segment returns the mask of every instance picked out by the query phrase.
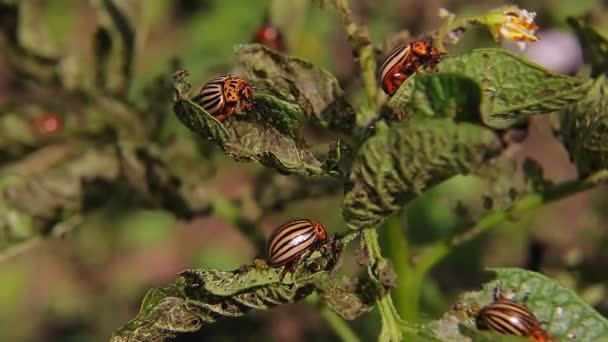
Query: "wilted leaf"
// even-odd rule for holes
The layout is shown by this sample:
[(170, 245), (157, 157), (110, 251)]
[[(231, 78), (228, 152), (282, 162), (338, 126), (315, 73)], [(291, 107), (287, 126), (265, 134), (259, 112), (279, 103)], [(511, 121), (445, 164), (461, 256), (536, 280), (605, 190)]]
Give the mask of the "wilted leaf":
[(608, 70), (608, 37), (594, 29), (588, 19), (582, 18), (568, 18), (568, 23), (576, 33), (582, 45), (585, 62), (591, 65), (592, 69), (592, 77), (596, 77)]
[(76, 142), (74, 145), (49, 147), (17, 163), (5, 166), (0, 173), (0, 244), (0, 251), (4, 252), (6, 249), (31, 240), (49, 236), (57, 236), (55, 230), (59, 228), (59, 223), (81, 212), (93, 197), (92, 195), (100, 193), (109, 182), (116, 179), (120, 172), (113, 147), (81, 149)]
[(324, 175), (323, 163), (314, 156), (305, 140), (299, 137), (297, 130), (302, 116), (297, 106), (268, 95), (256, 94), (253, 98), (254, 104), (253, 109), (241, 115), (237, 114), (221, 122), (205, 111), (197, 104), (189, 100), (187, 91), (180, 91), (185, 88), (179, 80), (176, 86), (177, 98), (174, 104), (174, 110), (178, 117), (186, 126), (199, 135), (212, 141), (232, 157), (237, 160), (255, 160), (265, 166), (274, 168), (283, 173), (297, 174), (307, 176)]
[[(501, 49), (479, 49), (462, 55), (445, 57), (438, 65), (438, 72), (456, 73), (476, 81), (481, 88), (483, 94), (482, 105), (483, 122), (493, 128), (505, 128), (529, 115), (546, 113), (558, 110), (567, 104), (583, 99), (591, 85), (590, 81), (554, 73)], [(411, 92), (420, 88), (406, 84), (415, 82), (416, 75), (408, 79), (389, 103), (392, 109), (398, 111), (402, 111), (410, 105)], [(451, 79), (439, 77), (441, 88), (451, 88), (444, 84)]]
[(333, 311), (346, 320), (353, 320), (368, 312), (373, 308), (377, 298), (379, 290), (375, 284), (368, 279), (363, 278), (357, 279), (350, 278), (343, 276), (332, 276), (334, 277), (319, 278), (320, 280), (316, 281), (315, 285), (319, 294), (324, 300), (325, 304)]
[(359, 229), (376, 226), (392, 213), (400, 209), (409, 201), (425, 190), (458, 174), (466, 174), (478, 168), (491, 157), (500, 152), (501, 144), (498, 138), (491, 130), (468, 123), (458, 123), (446, 118), (431, 119), (427, 118), (413, 118), (405, 122), (397, 124), (367, 140), (360, 149), (354, 161), (349, 179), (343, 204), (343, 216), (350, 228)]
[(190, 219), (195, 216), (203, 216), (211, 214), (210, 198), (207, 187), (202, 181), (206, 173), (206, 169), (197, 162), (196, 169), (184, 165), (188, 156), (181, 154), (181, 162), (170, 163), (166, 160), (167, 154), (155, 149), (153, 145), (143, 146), (122, 138), (117, 149), (121, 169), (128, 185), (133, 189), (138, 198), (147, 206), (157, 208), (165, 208), (180, 218)]
[(332, 129), (348, 133), (354, 128), (356, 118), (354, 110), (346, 100), (338, 82), (332, 74), (304, 60), (278, 53), (258, 44), (236, 46), (235, 53), (238, 61), (243, 66), (246, 77), (261, 90), (268, 92), (284, 100), (297, 103), (301, 110), (311, 122), (321, 127), (328, 127)]
[(10, 64), (14, 71), (25, 76), (48, 82), (55, 82), (58, 78), (57, 68), (59, 65), (60, 60), (57, 56), (45, 54), (46, 51), (40, 51), (37, 47), (49, 45), (40, 42), (41, 37), (45, 35), (43, 28), (39, 26), (41, 23), (34, 20), (27, 22), (25, 20), (28, 16), (32, 19), (27, 13), (35, 10), (38, 5), (31, 2), (22, 1), (20, 2), (6, 2), (0, 3), (0, 49), (2, 49), (3, 56)]
[(314, 284), (319, 277), (326, 277), (338, 264), (344, 247), (343, 242), (330, 237), (318, 250), (304, 253), (292, 272), (282, 275), (284, 267), (260, 270), (251, 265), (231, 272), (214, 270), (185, 270), (175, 283), (166, 287), (149, 291), (144, 299), (139, 313), (134, 320), (115, 332), (112, 341), (134, 341), (153, 340), (162, 341), (183, 332), (192, 332), (198, 330), (206, 324), (210, 324), (223, 317), (227, 318), (241, 316), (252, 310), (267, 310), (275, 306), (294, 302), (303, 298), (314, 290)]
[(99, 12), (101, 15), (100, 26), (95, 34), (95, 54), (96, 62), (95, 66), (96, 72), (96, 80), (97, 86), (120, 98), (126, 98), (131, 80), (134, 54), (135, 50), (135, 34), (133, 25), (125, 9), (118, 3), (113, 0), (99, 0)]
[[(465, 340), (463, 336), (442, 334), (442, 332), (452, 332), (460, 324), (465, 325), (459, 329), (472, 337), (474, 341), (485, 341), (491, 333), (482, 333), (475, 329), (475, 312), (493, 301), (493, 293), (499, 281), (501, 290), (505, 295), (514, 295), (513, 300), (522, 302), (525, 296), (529, 296), (526, 303), (539, 321), (543, 329), (560, 341), (608, 341), (608, 320), (577, 296), (575, 292), (563, 286), (554, 280), (535, 272), (513, 268), (499, 268), (492, 270), (497, 273), (496, 281), (485, 284), (482, 291), (466, 293), (462, 297), (458, 305), (459, 310), (454, 309), (450, 312), (445, 314), (441, 320), (430, 323), (426, 326), (436, 331), (443, 337), (454, 341)], [(500, 334), (494, 334), (496, 341), (502, 341)]]
[(469, 77), (453, 73), (433, 73), (412, 77), (410, 81), (404, 83), (400, 88), (398, 94), (391, 98), (388, 105), (392, 110), (393, 119), (397, 121), (404, 121), (408, 115), (413, 114), (431, 117), (449, 117), (456, 118), (460, 121), (481, 121), (480, 107), (481, 99), (481, 89), (478, 83)]
[(580, 177), (585, 177), (598, 170), (608, 168), (608, 98), (599, 90), (585, 100), (569, 106), (559, 112), (560, 120), (560, 128), (563, 141), (570, 155), (571, 160), (575, 162)]

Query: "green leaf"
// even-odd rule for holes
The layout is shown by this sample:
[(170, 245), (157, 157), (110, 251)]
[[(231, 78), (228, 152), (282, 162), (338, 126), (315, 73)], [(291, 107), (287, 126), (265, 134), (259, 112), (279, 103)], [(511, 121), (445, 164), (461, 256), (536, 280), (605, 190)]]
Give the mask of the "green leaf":
[[(468, 77), (478, 83), (481, 88), (483, 96), (482, 103), (482, 121), (491, 127), (498, 128), (505, 128), (530, 115), (550, 112), (558, 110), (568, 104), (582, 99), (590, 88), (591, 82), (583, 79), (572, 77), (551, 72), (538, 65), (525, 60), (502, 49), (478, 49), (466, 54), (445, 57), (438, 66), (438, 72), (457, 73), (464, 77)], [(420, 91), (420, 86), (407, 85), (420, 76), (416, 75), (409, 78), (391, 100), (389, 106), (398, 113), (409, 106), (412, 98), (412, 91)], [(440, 76), (434, 87), (438, 89), (451, 89), (449, 78)], [(438, 93), (437, 89), (432, 92)]]
[[(608, 98), (603, 95), (603, 91), (599, 89), (591, 94), (586, 100), (568, 106), (559, 112), (561, 133), (564, 144), (568, 151), (571, 159), (577, 166), (579, 177), (585, 177), (596, 171), (603, 169), (608, 168)], [(598, 80), (598, 87), (603, 87), (602, 80)]]
[(593, 27), (587, 18), (568, 18), (567, 21), (577, 35), (582, 45), (584, 58), (586, 63), (590, 64), (592, 69), (591, 73), (592, 77), (596, 77), (608, 70), (608, 37), (598, 31)]
[(393, 120), (402, 121), (410, 114), (422, 115), (432, 117), (450, 117), (465, 121), (479, 122), (481, 117), (480, 110), (481, 96), (481, 89), (478, 83), (469, 77), (454, 73), (433, 73), (413, 77), (401, 86), (398, 93), (389, 101), (388, 105), (392, 110)]
[(468, 123), (458, 123), (446, 118), (431, 119), (427, 118), (413, 118), (405, 122), (397, 124), (367, 140), (362, 146), (354, 161), (346, 188), (345, 198), (343, 204), (343, 216), (350, 228), (359, 229), (376, 226), (395, 211), (399, 210), (409, 201), (425, 190), (458, 174), (466, 174), (478, 168), (491, 157), (499, 153), (502, 147), (498, 138), (491, 130)]
[(354, 127), (356, 118), (354, 110), (344, 98), (344, 94), (335, 77), (330, 73), (305, 60), (275, 52), (259, 44), (235, 46), (235, 54), (238, 61), (243, 68), (246, 78), (258, 87), (283, 100), (297, 103), (304, 114), (311, 122), (321, 127), (325, 127), (347, 133), (351, 132)]
[(324, 175), (323, 163), (314, 156), (305, 140), (298, 136), (297, 130), (303, 117), (297, 106), (269, 95), (255, 94), (253, 98), (254, 104), (253, 109), (241, 115), (236, 114), (221, 123), (197, 104), (189, 100), (188, 86), (179, 78), (175, 85), (177, 95), (174, 104), (174, 111), (178, 117), (187, 127), (200, 136), (208, 139), (224, 150), (225, 153), (237, 160), (254, 160), (265, 166), (277, 169), (283, 173), (310, 176)]
[[(527, 295), (526, 304), (541, 324), (542, 328), (552, 336), (560, 341), (608, 341), (608, 320), (577, 296), (575, 292), (563, 286), (554, 280), (538, 273), (516, 268), (498, 268), (492, 269), (496, 274), (496, 280), (484, 285), (482, 291), (465, 293), (452, 311), (446, 314), (441, 320), (429, 323), (428, 327), (440, 333), (449, 331), (453, 333), (456, 326), (462, 325), (460, 330), (468, 336), (472, 336), (474, 341), (480, 341), (487, 340), (487, 334), (495, 335), (497, 341), (502, 335), (480, 332), (475, 329), (475, 311), (467, 315), (466, 310), (476, 311), (493, 301), (493, 293), (499, 281), (502, 293), (506, 295), (513, 295), (513, 301), (522, 302)], [(450, 340), (460, 340), (456, 334), (450, 336)], [(449, 336), (444, 334), (443, 338)]]

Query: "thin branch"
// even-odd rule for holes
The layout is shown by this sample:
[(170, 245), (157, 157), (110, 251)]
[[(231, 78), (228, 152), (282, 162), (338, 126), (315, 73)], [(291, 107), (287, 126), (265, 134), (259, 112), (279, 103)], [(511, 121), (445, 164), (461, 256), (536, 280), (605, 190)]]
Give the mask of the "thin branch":
[[(378, 338), (379, 341), (402, 341), (402, 336), (400, 326), (402, 321), (394, 307), (391, 296), (387, 293), (376, 301), (382, 320), (382, 326), (380, 334)], [(378, 239), (377, 233), (375, 229), (367, 229), (363, 231), (363, 238), (362, 242), (367, 249), (368, 255), (368, 272), (371, 278), (377, 281), (376, 269), (379, 261), (383, 260)]]
[(379, 89), (376, 80), (376, 63), (373, 46), (366, 26), (357, 24), (354, 20), (353, 14), (349, 4), (348, 0), (334, 0), (334, 3), (339, 12), (341, 21), (346, 30), (349, 41), (355, 52), (358, 57), (359, 66), (361, 70), (364, 86), (368, 103), (370, 109), (376, 109), (379, 102)]
[(359, 342), (360, 340), (348, 324), (340, 317), (334, 312), (325, 305), (319, 305), (319, 312), (320, 314), (340, 339), (345, 342)]
[(451, 252), (452, 249), (477, 237), (491, 228), (497, 226), (498, 224), (510, 221), (513, 217), (517, 217), (526, 212), (546, 204), (554, 202), (575, 194), (591, 189), (599, 185), (608, 183), (608, 170), (602, 170), (583, 180), (568, 181), (550, 188), (543, 192), (529, 195), (521, 199), (511, 207), (507, 209), (490, 213), (479, 221), (473, 226), (461, 234), (455, 236), (450, 240), (427, 248), (418, 258), (419, 262), (415, 266), (416, 272), (422, 275), (426, 274), (430, 269)]

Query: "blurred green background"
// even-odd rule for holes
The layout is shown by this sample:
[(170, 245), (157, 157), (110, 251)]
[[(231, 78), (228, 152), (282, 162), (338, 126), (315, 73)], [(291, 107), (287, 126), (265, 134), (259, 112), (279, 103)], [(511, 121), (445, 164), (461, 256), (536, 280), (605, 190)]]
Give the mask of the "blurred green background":
[[(255, 250), (241, 234), (226, 222), (214, 216), (183, 221), (164, 211), (141, 209), (130, 204), (128, 195), (118, 193), (100, 209), (89, 214), (81, 227), (62, 239), (44, 241), (0, 264), (0, 339), (7, 341), (106, 341), (114, 330), (133, 318), (147, 289), (174, 281), (176, 273), (186, 268), (207, 267), (230, 270), (253, 260)], [(124, 0), (121, 5), (134, 7), (138, 43), (136, 53), (135, 80), (129, 97), (135, 100), (144, 96), (143, 88), (161, 73), (166, 73), (172, 59), (179, 58), (196, 85), (230, 68), (232, 46), (250, 41), (266, 13), (285, 36), (289, 53), (325, 67), (337, 76), (353, 103), (359, 103), (361, 88), (351, 51), (334, 10), (328, 5), (324, 11), (307, 0), (273, 1), (251, 0), (164, 0), (134, 1)], [(422, 304), (425, 319), (437, 318), (450, 307), (459, 292), (476, 288), (489, 276), (482, 270), (489, 266), (517, 266), (538, 270), (577, 290), (582, 297), (604, 314), (608, 313), (606, 265), (608, 261), (608, 191), (599, 189), (554, 204), (493, 230), (483, 237), (461, 247), (434, 270), (424, 289)], [(199, 334), (183, 336), (177, 340), (244, 341), (331, 341), (337, 339), (314, 309), (301, 303), (220, 322), (206, 327)], [(500, 5), (503, 1), (461, 0), (351, 0), (356, 15), (369, 25), (372, 38), (379, 44), (391, 33), (407, 29), (414, 37), (438, 26), (437, 9), (444, 7), (457, 14), (477, 14)], [(458, 177), (434, 189), (408, 206), (403, 224), (412, 242), (418, 244), (428, 243), (466, 225), (454, 209), (460, 201), (473, 207), (481, 204), (481, 186), (473, 177)], [(39, 0), (44, 9), (43, 18), (51, 33), (52, 44), (84, 59), (90, 46), (95, 13), (89, 2), (73, 0)], [(556, 182), (575, 177), (576, 172), (562, 146), (553, 138), (547, 117), (531, 120), (529, 137), (516, 153), (518, 161), (531, 156), (543, 164), (546, 177)], [(317, 217), (332, 233), (346, 229), (340, 217), (341, 195), (339, 191), (336, 195), (284, 204), (286, 209), (262, 217), (260, 228), (266, 236), (280, 223), (294, 217)], [(263, 168), (252, 164), (239, 164), (210, 150), (200, 151), (218, 166), (208, 179), (200, 180), (230, 199), (238, 200), (252, 193), (252, 180)], [(519, 1), (520, 6), (538, 12), (538, 23), (544, 29), (567, 30), (564, 18), (600, 8), (600, 1), (586, 0)], [(378, 316), (373, 312), (359, 319), (353, 326), (362, 340), (374, 340), (378, 331)], [(470, 32), (454, 52), (494, 45), (487, 32)], [(7, 76), (11, 73), (0, 52), (0, 104), (20, 94), (10, 86)], [(167, 107), (167, 131), (192, 139)]]

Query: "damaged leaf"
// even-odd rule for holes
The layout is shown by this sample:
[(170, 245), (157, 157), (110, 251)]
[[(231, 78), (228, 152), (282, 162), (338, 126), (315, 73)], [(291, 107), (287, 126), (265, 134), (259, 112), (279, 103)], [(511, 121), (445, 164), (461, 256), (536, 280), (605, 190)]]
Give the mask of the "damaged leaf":
[(347, 133), (351, 132), (354, 127), (356, 118), (354, 110), (344, 98), (344, 94), (335, 77), (330, 73), (304, 60), (276, 52), (258, 44), (236, 46), (235, 53), (238, 61), (243, 68), (246, 78), (259, 88), (285, 101), (297, 103), (300, 109), (311, 122), (316, 125)]
[(139, 313), (134, 320), (115, 332), (112, 341), (130, 341), (149, 340), (160, 341), (176, 336), (180, 333), (197, 331), (205, 325), (210, 324), (221, 318), (238, 317), (246, 314), (252, 310), (267, 310), (279, 305), (295, 302), (307, 296), (315, 290), (315, 283), (320, 278), (325, 278), (338, 265), (346, 242), (331, 237), (316, 250), (305, 252), (293, 271), (284, 274), (285, 267), (258, 269), (251, 264), (234, 271), (224, 271), (203, 269), (183, 271), (175, 283), (162, 288), (150, 290), (144, 299)]
[(596, 171), (603, 169), (608, 168), (608, 98), (601, 94), (595, 96), (591, 96), (587, 99), (566, 107), (559, 112), (561, 133), (564, 144), (569, 153), (571, 159), (577, 166), (579, 177), (585, 177)]
[(429, 73), (415, 77), (409, 82), (405, 82), (399, 89), (399, 95), (392, 98), (388, 104), (393, 110), (389, 117), (392, 121), (403, 121), (410, 115), (419, 115), (431, 117), (450, 117), (462, 121), (480, 122), (481, 115), (480, 111), (481, 97), (482, 99), (481, 89), (478, 83), (469, 77), (453, 73)]
[(405, 122), (397, 124), (367, 140), (360, 149), (354, 161), (346, 188), (342, 214), (349, 227), (353, 229), (362, 229), (376, 226), (395, 211), (399, 210), (408, 202), (427, 189), (456, 175), (470, 173), (478, 168), (491, 157), (498, 154), (502, 147), (498, 137), (488, 129), (467, 123), (456, 123), (450, 119), (413, 118)]
[(207, 112), (201, 107), (189, 99), (188, 87), (179, 77), (175, 87), (177, 92), (174, 104), (174, 110), (179, 119), (189, 128), (200, 136), (213, 142), (236, 160), (254, 160), (265, 166), (274, 168), (283, 173), (307, 176), (317, 176), (325, 174), (323, 163), (315, 157), (306, 141), (298, 135), (297, 130), (301, 123), (302, 115), (296, 105), (280, 100), (273, 96), (261, 94), (254, 94), (253, 98), (254, 104), (253, 109), (245, 113), (237, 114), (221, 122)]

